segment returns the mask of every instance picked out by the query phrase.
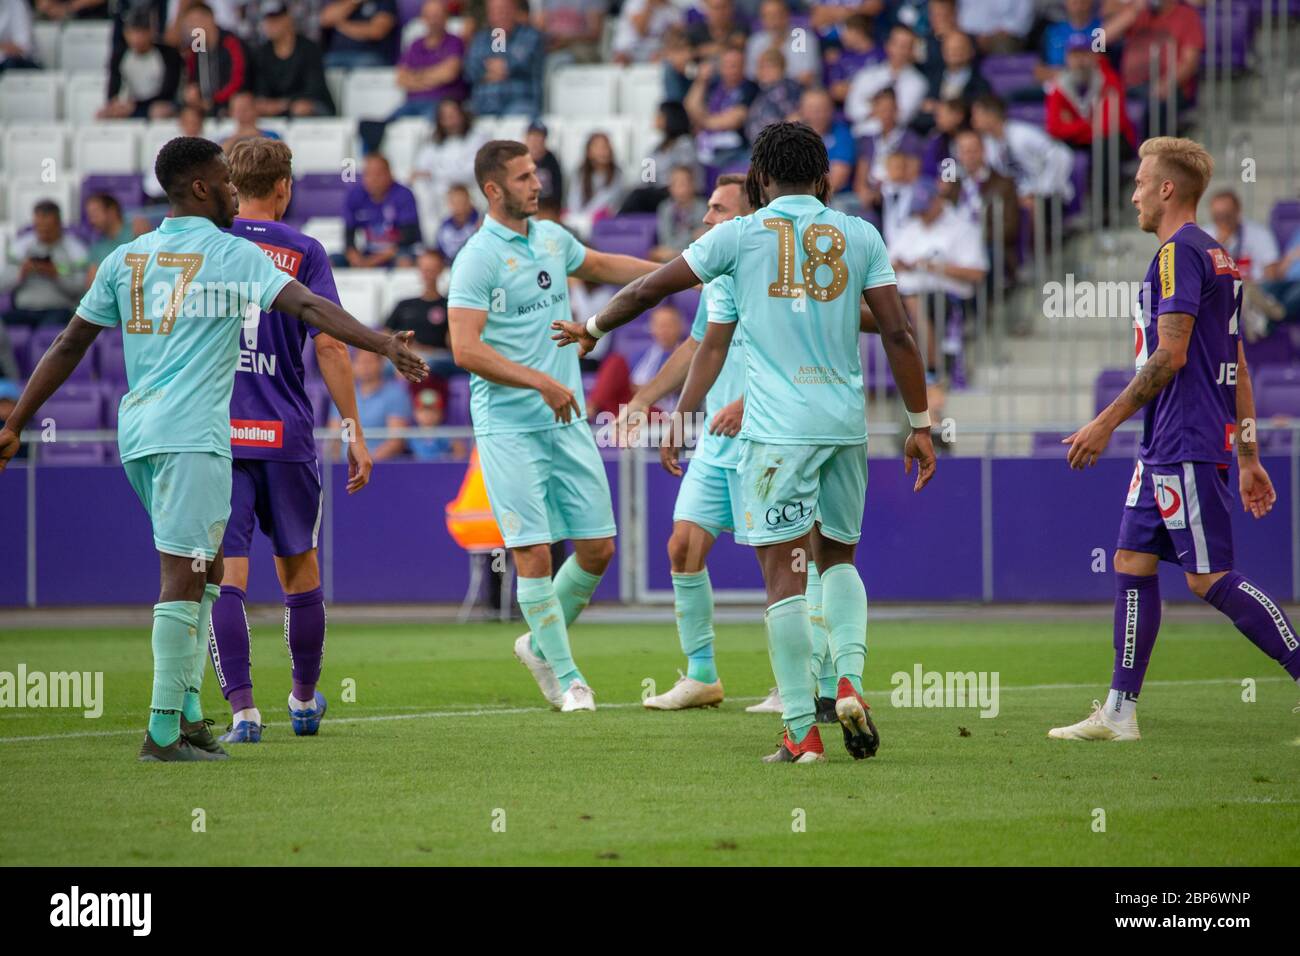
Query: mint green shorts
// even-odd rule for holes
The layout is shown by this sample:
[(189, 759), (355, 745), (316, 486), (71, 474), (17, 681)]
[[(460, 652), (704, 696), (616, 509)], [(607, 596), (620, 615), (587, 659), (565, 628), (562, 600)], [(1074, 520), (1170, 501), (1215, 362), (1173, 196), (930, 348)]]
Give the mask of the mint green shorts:
[(170, 555), (213, 560), (222, 542), (230, 511), (232, 480), (232, 463), (230, 458), (208, 452), (156, 453), (124, 462), (123, 467), (129, 482), (150, 516), (156, 550)]
[(578, 540), (613, 537), (616, 529), (606, 471), (591, 430), (584, 422), (537, 431), (489, 434), (476, 437), (484, 481), (491, 508), (506, 547), (514, 548), (566, 540)]
[(808, 533), (816, 522), (823, 536), (847, 545), (860, 541), (867, 484), (867, 443), (848, 445), (788, 445), (766, 444), (742, 439), (739, 472), (749, 545), (759, 546), (794, 540)]
[(721, 467), (710, 462), (692, 459), (687, 467), (676, 499), (673, 521), (688, 521), (702, 528), (716, 539), (722, 532), (730, 531), (738, 543), (747, 544), (739, 475), (736, 469)]

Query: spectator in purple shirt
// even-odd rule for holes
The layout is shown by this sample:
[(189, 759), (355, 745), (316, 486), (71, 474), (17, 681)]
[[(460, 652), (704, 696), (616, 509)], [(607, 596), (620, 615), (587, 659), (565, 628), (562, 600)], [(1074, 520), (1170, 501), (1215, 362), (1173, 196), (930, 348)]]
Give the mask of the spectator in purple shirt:
[(843, 103), (853, 76), (865, 66), (880, 62), (884, 57), (884, 53), (875, 43), (872, 37), (873, 27), (871, 19), (863, 14), (856, 13), (848, 17), (838, 29), (840, 47), (827, 47), (823, 52), (824, 72), (824, 85), (836, 103)]
[(684, 104), (697, 130), (697, 149), (701, 163), (721, 167), (743, 160), (747, 151), (744, 130), (750, 107), (758, 92), (758, 87), (744, 76), (745, 59), (743, 49), (733, 47), (724, 50), (719, 57), (716, 70), (710, 60), (701, 64)]
[(407, 267), (414, 263), (416, 248), (421, 240), (419, 217), (415, 197), (409, 188), (394, 181), (388, 161), (381, 154), (373, 153), (364, 159), (361, 182), (353, 186), (346, 197), (344, 212), (346, 251), (343, 257), (334, 257), (335, 264), (363, 268)]
[(460, 250), (478, 229), (480, 222), (480, 215), (473, 205), (467, 187), (458, 183), (447, 191), (446, 204), (448, 215), (439, 226), (435, 238), (436, 247), (446, 261), (451, 262)]
[(786, 60), (782, 50), (770, 46), (759, 55), (755, 78), (759, 87), (759, 92), (750, 107), (745, 128), (746, 138), (752, 143), (762, 128), (772, 123), (786, 120), (797, 111), (802, 90), (798, 82), (786, 75)]

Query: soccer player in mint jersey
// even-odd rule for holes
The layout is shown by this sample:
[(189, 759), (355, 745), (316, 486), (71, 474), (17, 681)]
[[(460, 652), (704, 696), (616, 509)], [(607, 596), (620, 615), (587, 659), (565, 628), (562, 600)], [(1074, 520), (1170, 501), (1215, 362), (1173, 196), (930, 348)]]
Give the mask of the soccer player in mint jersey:
[[(471, 373), (471, 414), (487, 493), (506, 546), (513, 552), (518, 576), (518, 601), (531, 630), (516, 641), (515, 654), (533, 675), (547, 700), (564, 712), (595, 709), (593, 693), (573, 659), (567, 630), (589, 601), (614, 553), (615, 520), (605, 471), (585, 414), (578, 355), (555, 350), (547, 334), (554, 320), (569, 315), (567, 276), (603, 283), (624, 284), (656, 268), (653, 262), (587, 249), (557, 223), (534, 220), (541, 188), (535, 165), (523, 143), (492, 140), (477, 151), (474, 174), (490, 208), (482, 226), (455, 257), (449, 295), (449, 331), (455, 362)], [(550, 544), (571, 539), (575, 550), (552, 579)]]
[(1124, 392), (1091, 422), (1066, 439), (1071, 468), (1091, 467), (1103, 452), (1115, 427), (1139, 411), (1144, 415), (1143, 440), (1125, 504), (1115, 556), (1114, 670), (1108, 699), (1077, 724), (1050, 729), (1049, 736), (1063, 740), (1140, 740), (1136, 712), (1137, 700), (1159, 628), (1161, 607), (1157, 568), (1161, 559), (1182, 566), (1190, 590), (1226, 615), (1240, 631), (1300, 683), (1300, 639), (1283, 609), (1260, 587), (1235, 570), (1230, 518), (1229, 470), (1235, 444), (1242, 507), (1258, 520), (1270, 511), (1277, 496), (1258, 456), (1253, 395), (1240, 334), (1241, 276), (1228, 251), (1196, 224), (1196, 207), (1213, 173), (1213, 159), (1202, 146), (1186, 138), (1158, 137), (1143, 142), (1133, 197), (1141, 230), (1155, 234), (1161, 244), (1147, 272), (1136, 328), (1136, 375)]
[(857, 760), (874, 754), (880, 741), (860, 690), (866, 650), (866, 595), (852, 558), (860, 536), (866, 490), (866, 415), (859, 347), (860, 297), (870, 306), (913, 427), (905, 443), (905, 469), (918, 462), (915, 490), (921, 490), (935, 472), (923, 363), (909, 328), (883, 242), (869, 222), (827, 208), (829, 160), (821, 137), (803, 123), (771, 123), (756, 137), (745, 188), (755, 213), (714, 226), (676, 259), (623, 289), (585, 326), (556, 324), (557, 341), (591, 347), (597, 338), (679, 290), (726, 275), (734, 277), (735, 316), (712, 315), (692, 363), (673, 426), (660, 448), (664, 466), (677, 475), (684, 417), (697, 411), (723, 366), (738, 324), (745, 338), (746, 386), (739, 466), (747, 538), (758, 550), (769, 601), (766, 617), (769, 650), (782, 702), (786, 734), (772, 762), (811, 762), (825, 759), (815, 720), (811, 624), (805, 590), (809, 556), (820, 570), (824, 617), (838, 674), (836, 710), (850, 754)]
[[(292, 730), (299, 735), (315, 735), (326, 708), (325, 698), (316, 688), (324, 651), (326, 616), (316, 553), (323, 495), (313, 435), (314, 415), (304, 382), (303, 347), (310, 337), (324, 381), (343, 417), (356, 423), (348, 448), (350, 495), (367, 484), (372, 465), (358, 422), (352, 366), (344, 343), (284, 313), (262, 311), (245, 323), (230, 409), (233, 464), (231, 510), (223, 542), (224, 572), (207, 639), (215, 673), (232, 712), (230, 730), (219, 739), (224, 743), (257, 743), (263, 731), (262, 715), (255, 705), (250, 670), (250, 633), (244, 606), (254, 525), (271, 539), (277, 574), (284, 593), (284, 635), (293, 672), (288, 706)], [(284, 142), (259, 137), (237, 143), (230, 152), (231, 177), (240, 197), (240, 214), (229, 231), (257, 244), (276, 266), (315, 293), (337, 304), (339, 300), (327, 254), (319, 242), (281, 223), (292, 193), (292, 153)]]
[(0, 435), (0, 469), (17, 451), (21, 429), (70, 375), (102, 329), (121, 325), (129, 390), (119, 412), (119, 454), (129, 480), (150, 516), (161, 568), (161, 591), (152, 629), (154, 675), (151, 708), (140, 760), (189, 761), (224, 759), (226, 754), (209, 730), (198, 703), (206, 656), (209, 619), (222, 574), (221, 544), (230, 510), (231, 466), (229, 408), (244, 315), (251, 309), (285, 312), (352, 345), (386, 354), (408, 378), (418, 382), (428, 371), (423, 361), (406, 347), (402, 337), (384, 335), (365, 328), (335, 304), (312, 293), (274, 265), (259, 247), (220, 230), (231, 226), (238, 203), (221, 147), (203, 138), (179, 137), (163, 145), (154, 171), (169, 200), (170, 214), (157, 229), (118, 248), (102, 263), (77, 312), (40, 361)]

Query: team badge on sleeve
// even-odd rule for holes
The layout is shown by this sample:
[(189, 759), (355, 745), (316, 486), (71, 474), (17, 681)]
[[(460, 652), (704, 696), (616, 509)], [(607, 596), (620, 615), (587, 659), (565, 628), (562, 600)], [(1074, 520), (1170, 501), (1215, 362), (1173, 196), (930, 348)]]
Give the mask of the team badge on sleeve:
[(1187, 526), (1181, 483), (1177, 475), (1153, 475), (1154, 494), (1157, 507), (1167, 529), (1172, 530), (1184, 530)]

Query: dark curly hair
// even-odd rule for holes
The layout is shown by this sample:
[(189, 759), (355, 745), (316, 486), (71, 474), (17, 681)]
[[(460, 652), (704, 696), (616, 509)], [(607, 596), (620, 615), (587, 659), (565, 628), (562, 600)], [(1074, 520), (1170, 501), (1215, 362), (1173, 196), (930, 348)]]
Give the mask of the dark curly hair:
[(815, 195), (824, 203), (829, 200), (829, 160), (827, 150), (821, 136), (806, 124), (797, 122), (777, 122), (764, 127), (755, 138), (745, 188), (751, 208), (758, 209), (766, 205), (762, 195), (761, 185), (764, 178), (771, 184), (812, 187)]
[(221, 146), (213, 141), (198, 137), (176, 137), (167, 142), (160, 151), (155, 162), (154, 172), (157, 179), (169, 199), (174, 201), (183, 197), (184, 191), (199, 169), (223, 154)]

